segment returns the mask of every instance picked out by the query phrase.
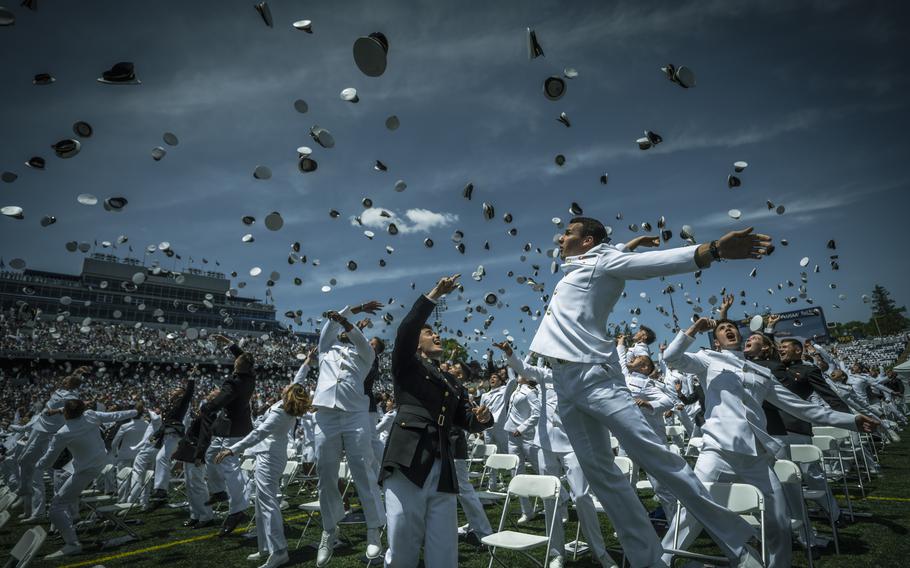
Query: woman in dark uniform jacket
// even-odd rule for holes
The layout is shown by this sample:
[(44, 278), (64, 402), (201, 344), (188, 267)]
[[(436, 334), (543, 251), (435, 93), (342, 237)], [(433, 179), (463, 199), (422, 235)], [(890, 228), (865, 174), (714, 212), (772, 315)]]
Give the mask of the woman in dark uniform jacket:
[(454, 451), (451, 441), (453, 430), (460, 429), (470, 432), (479, 432), (493, 425), (493, 419), (486, 407), (473, 407), (454, 377), (439, 370), (437, 363), (444, 353), (439, 337), (425, 322), (435, 308), (436, 300), (454, 289), (459, 275), (440, 279), (432, 291), (418, 299), (399, 327), (392, 357), (392, 374), (398, 411), (390, 433), (383, 458), (381, 477), (385, 490), (389, 545), (385, 559), (386, 567), (414, 568), (423, 545), (425, 566), (445, 568), (457, 566), (457, 532), (456, 499), (458, 485), (455, 472)]

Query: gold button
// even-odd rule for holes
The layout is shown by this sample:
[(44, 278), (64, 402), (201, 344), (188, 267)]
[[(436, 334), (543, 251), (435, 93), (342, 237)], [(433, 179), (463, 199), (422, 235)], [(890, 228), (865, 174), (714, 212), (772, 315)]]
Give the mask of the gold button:
[(404, 422), (401, 422), (401, 426), (406, 426), (406, 422), (402, 421)]
[(441, 408), (441, 410), (443, 413), (446, 409), (447, 408), (443, 405)]
[(547, 309), (546, 311), (546, 315), (551, 315), (551, 313), (550, 309)]
[(450, 394), (450, 392), (446, 391), (444, 394), (445, 397), (448, 397)]

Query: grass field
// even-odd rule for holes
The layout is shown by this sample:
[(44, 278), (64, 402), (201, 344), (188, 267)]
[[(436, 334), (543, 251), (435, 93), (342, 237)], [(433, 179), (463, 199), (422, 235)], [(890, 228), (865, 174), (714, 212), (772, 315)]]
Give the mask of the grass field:
[[(252, 566), (244, 557), (256, 550), (255, 539), (244, 538), (241, 530), (226, 539), (215, 538), (215, 530), (192, 531), (181, 526), (187, 515), (183, 510), (164, 508), (153, 513), (137, 515), (144, 522), (136, 528), (142, 540), (108, 550), (100, 550), (93, 543), (92, 531), (80, 535), (85, 548), (82, 555), (52, 562), (39, 559), (32, 565), (72, 568), (102, 565), (138, 568), (156, 566), (190, 566), (197, 567)], [(860, 518), (840, 531), (841, 555), (835, 556), (832, 545), (816, 566), (849, 568), (872, 566), (880, 568), (910, 566), (910, 489), (907, 485), (910, 469), (910, 439), (888, 446), (881, 459), (884, 476), (873, 481), (865, 500), (855, 502), (855, 510), (871, 513), (870, 518)], [(315, 550), (304, 546), (297, 550), (293, 549), (306, 518), (296, 507), (304, 498), (291, 498), (291, 508), (285, 511), (286, 530), (291, 550), (291, 565), (315, 565)], [(330, 567), (364, 567), (359, 559), (364, 547), (365, 530), (361, 527), (348, 527), (343, 532), (353, 540), (353, 547), (337, 549)], [(488, 554), (462, 542), (459, 547), (459, 566), (486, 568)], [(14, 521), (18, 511), (14, 511), (13, 519), (0, 532), (0, 549), (8, 551), (27, 528)], [(49, 537), (40, 551), (41, 557), (56, 550), (62, 545), (58, 537)], [(608, 547), (619, 548), (606, 517), (601, 517)], [(567, 566), (598, 566), (589, 555), (574, 561), (568, 558)], [(511, 566), (531, 566), (528, 560), (504, 554), (503, 559)], [(710, 541), (702, 537), (693, 550), (710, 553), (715, 550)], [(794, 566), (808, 566), (802, 550), (793, 550)], [(498, 522), (500, 509), (491, 506), (487, 510), (494, 528)], [(568, 540), (575, 534), (574, 513), (566, 528)], [(319, 539), (319, 527), (311, 527), (307, 535), (308, 540)], [(828, 527), (817, 521), (821, 533), (825, 535)], [(646, 505), (651, 506), (651, 499), (645, 499)], [(542, 521), (535, 526), (542, 530)]]

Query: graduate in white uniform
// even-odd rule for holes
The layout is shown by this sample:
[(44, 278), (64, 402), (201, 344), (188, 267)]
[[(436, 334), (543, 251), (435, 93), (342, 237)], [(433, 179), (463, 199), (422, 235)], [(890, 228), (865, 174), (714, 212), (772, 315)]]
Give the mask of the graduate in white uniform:
[(287, 448), (293, 428), (298, 418), (305, 413), (310, 404), (309, 396), (303, 383), (310, 368), (317, 363), (315, 347), (299, 369), (292, 383), (283, 390), (281, 400), (271, 405), (264, 418), (247, 436), (220, 452), (215, 458), (216, 464), (231, 455), (240, 455), (249, 448), (256, 456), (256, 467), (254, 471), (256, 493), (255, 508), (258, 551), (246, 558), (252, 561), (266, 560), (259, 568), (273, 568), (285, 564), (289, 560), (279, 497), (281, 479), (287, 460)]
[[(507, 381), (502, 378), (506, 370), (497, 370), (489, 375), (490, 390), (481, 396), (480, 404), (488, 408), (494, 418), (494, 426), (483, 432), (485, 443), (495, 445), (498, 453), (508, 453), (509, 437), (504, 428), (508, 409), (508, 402), (510, 393), (507, 386)], [(498, 489), (498, 472), (494, 470), (488, 478), (488, 488), (494, 491)], [(488, 357), (492, 357), (492, 353), (488, 353)]]
[[(142, 441), (148, 423), (136, 416), (120, 426), (112, 440), (110, 453), (113, 457), (116, 473), (123, 468), (132, 468), (135, 458), (138, 453), (137, 445)], [(117, 489), (118, 501), (124, 502), (128, 499), (130, 488), (130, 476), (120, 481)]]
[(316, 468), (319, 479), (318, 490), (323, 531), (317, 553), (317, 567), (326, 566), (331, 559), (337, 534), (337, 526), (344, 515), (343, 501), (338, 486), (338, 473), (343, 451), (366, 518), (367, 532), (367, 558), (377, 558), (381, 552), (380, 530), (385, 524), (385, 512), (378, 487), (378, 468), (370, 441), (376, 426), (369, 420), (369, 399), (364, 392), (364, 382), (372, 367), (375, 356), (374, 349), (361, 330), (364, 320), (356, 325), (351, 324), (347, 318), (358, 313), (374, 313), (384, 307), (379, 301), (371, 301), (352, 308), (346, 307), (340, 312), (328, 311), (318, 344), (319, 376), (312, 404), (316, 409)]
[(133, 462), (128, 495), (125, 501), (130, 503), (148, 506), (150, 497), (152, 484), (146, 482), (146, 472), (154, 469), (154, 464), (158, 451), (154, 443), (153, 436), (161, 426), (161, 415), (149, 408), (149, 422), (139, 443), (130, 448), (136, 452)]
[[(632, 395), (634, 402), (659, 438), (665, 438), (666, 434), (664, 418), (664, 413), (674, 408), (675, 402), (649, 376), (654, 370), (654, 365), (649, 355), (642, 354), (629, 358), (625, 357), (625, 338), (621, 336), (617, 341), (617, 350), (622, 371), (626, 379), (626, 383)], [(659, 481), (646, 471), (653, 490), (667, 518), (671, 518), (675, 514), (676, 504), (676, 498), (662, 487)], [(639, 468), (636, 462), (633, 472), (632, 483), (637, 482)], [(620, 447), (620, 455), (625, 455), (625, 450)]]
[(754, 531), (739, 516), (716, 504), (682, 457), (667, 449), (636, 407), (623, 377), (614, 344), (605, 331), (613, 308), (622, 295), (626, 280), (640, 280), (698, 271), (717, 259), (760, 258), (771, 244), (770, 237), (751, 234), (751, 229), (729, 233), (717, 241), (669, 250), (628, 253), (606, 243), (607, 235), (604, 225), (595, 219), (579, 217), (571, 219), (559, 242), (564, 275), (555, 289), (530, 348), (551, 363), (561, 419), (592, 489), (607, 512), (633, 567), (660, 565), (663, 549), (634, 490), (614, 462), (612, 452), (605, 451), (612, 431), (633, 460), (656, 478), (705, 524), (709, 533), (735, 565), (760, 566), (758, 555), (747, 543)]
[(108, 456), (99, 426), (103, 423), (111, 423), (135, 417), (142, 411), (141, 405), (134, 410), (115, 412), (99, 412), (87, 410), (84, 401), (76, 399), (70, 399), (65, 401), (62, 409), (55, 408), (48, 411), (54, 414), (62, 414), (66, 423), (53, 435), (47, 451), (36, 464), (36, 474), (50, 468), (64, 450), (68, 449), (72, 456), (73, 473), (58, 490), (51, 501), (48, 515), (52, 524), (57, 528), (64, 542), (63, 549), (44, 557), (50, 559), (81, 553), (82, 548), (73, 526), (72, 509), (78, 506), (81, 492), (91, 484), (99, 475), (102, 469), (108, 462)]
[[(752, 484), (763, 493), (765, 500), (766, 544), (769, 567), (788, 568), (791, 564), (791, 529), (783, 490), (772, 466), (781, 445), (767, 433), (766, 420), (762, 405), (765, 400), (784, 411), (808, 422), (870, 432), (879, 422), (870, 417), (833, 411), (801, 399), (776, 380), (769, 369), (747, 360), (742, 351), (742, 340), (737, 324), (728, 320), (715, 321), (700, 317), (691, 327), (680, 332), (666, 350), (664, 356), (669, 367), (697, 375), (705, 390), (706, 409), (705, 422), (702, 428), (704, 443), (694, 469), (699, 479), (708, 482), (738, 482)], [(695, 540), (701, 528), (686, 509), (678, 514), (672, 523), (680, 525), (678, 548), (685, 549)], [(704, 350), (687, 354), (686, 349), (694, 342), (697, 334), (713, 328), (717, 351)], [(663, 542), (665, 548), (673, 547), (675, 526), (671, 526)]]
[[(513, 392), (508, 399), (505, 423), (503, 427), (508, 437), (508, 452), (519, 457), (519, 473), (523, 472), (525, 462), (530, 462), (536, 469), (536, 460), (532, 459), (535, 450), (534, 437), (540, 414), (540, 408), (541, 404), (536, 385), (531, 383), (527, 378), (518, 376)], [(522, 514), (516, 523), (523, 524), (533, 519), (535, 515), (532, 503), (526, 498), (520, 498), (520, 505)]]
[[(606, 549), (601, 527), (587, 481), (563, 427), (558, 411), (558, 397), (553, 387), (551, 370), (545, 367), (532, 365), (519, 359), (508, 342), (493, 343), (506, 354), (508, 365), (515, 373), (537, 380), (541, 398), (540, 413), (535, 435), (537, 469), (539, 474), (560, 477), (564, 474), (570, 489), (570, 495), (575, 505), (580, 526), (594, 556), (604, 568), (615, 568), (615, 563)], [(550, 568), (559, 568), (564, 562), (564, 530), (561, 521), (554, 524), (553, 545), (556, 551), (550, 562)], [(550, 526), (551, 515), (557, 512), (554, 507), (546, 511), (546, 526)], [(561, 494), (560, 501), (566, 497)]]
[[(45, 501), (45, 490), (42, 476), (36, 474), (36, 463), (46, 453), (52, 437), (64, 424), (63, 415), (57, 411), (62, 409), (66, 400), (79, 398), (79, 389), (82, 384), (85, 374), (92, 370), (87, 366), (81, 366), (75, 370), (61, 382), (61, 387), (55, 390), (32, 426), (27, 445), (19, 456), (18, 464), (19, 470), (19, 486), (18, 493), (22, 500), (23, 512), (21, 516), (27, 522), (34, 522), (43, 516)], [(55, 411), (50, 413), (46, 410)]]

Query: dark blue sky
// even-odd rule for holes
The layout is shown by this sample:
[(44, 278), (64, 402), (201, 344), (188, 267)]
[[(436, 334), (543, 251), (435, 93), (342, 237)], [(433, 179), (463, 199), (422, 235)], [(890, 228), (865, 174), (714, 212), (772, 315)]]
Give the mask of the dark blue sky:
[[(22, 206), (26, 219), (0, 218), (0, 257), (25, 259), (30, 268), (78, 273), (82, 257), (65, 251), (66, 241), (112, 241), (125, 234), (139, 256), (147, 245), (167, 241), (185, 258), (219, 260), (224, 271), (236, 270), (252, 295), (264, 296), (266, 275), (275, 269), (282, 274), (273, 291), (279, 311), (301, 309), (308, 315), (373, 298), (407, 303), (444, 273), (463, 273), (464, 298), (450, 298), (445, 323), (468, 331), (482, 327), (482, 315), (463, 323), (465, 301), (502, 288), (509, 308), (492, 309), (491, 338), (509, 331), (524, 347), (537, 322), (520, 322), (519, 306), (541, 307), (540, 294), (514, 281), (536, 263), (550, 292), (549, 259), (532, 251), (522, 263), (524, 244), (551, 249), (555, 216), (568, 220), (571, 201), (615, 228), (614, 241), (636, 236), (626, 226), (666, 216), (677, 247), (679, 227), (689, 223), (700, 241), (749, 225), (790, 242), (762, 262), (727, 263), (707, 270), (699, 287), (692, 276), (671, 279), (703, 305), (723, 288), (747, 291), (748, 303), (733, 312), (800, 308), (786, 305), (777, 283), (799, 280), (801, 257), (810, 257), (808, 294), (832, 322), (869, 317), (860, 297), (879, 282), (891, 290), (899, 304), (910, 304), (904, 229), (908, 207), (907, 77), (907, 10), (903, 3), (823, 2), (382, 2), (314, 3), (270, 1), (275, 27), (267, 28), (249, 1), (173, 3), (41, 2), (37, 13), (12, 5), (17, 25), (0, 29), (0, 169), (20, 174), (13, 184), (0, 183), (1, 204)], [(628, 320), (632, 308), (641, 307), (640, 320), (669, 336), (656, 306), (668, 304), (658, 281), (631, 284), (612, 321)], [(387, 73), (377, 79), (365, 76), (355, 67), (350, 48), (357, 36), (383, 31), (391, 43)], [(95, 132), (76, 157), (61, 161), (48, 146), (69, 136), (76, 120), (91, 122)], [(141, 86), (106, 86), (94, 81), (113, 62), (134, 60)], [(545, 100), (541, 82), (568, 66), (579, 70), (561, 101)], [(76, 203), (79, 193), (127, 197), (130, 205), (119, 215)], [(669, 62), (693, 68), (699, 83), (687, 91), (667, 81), (658, 68)], [(311, 146), (320, 169), (310, 175), (297, 172), (295, 149)], [(307, 135), (314, 123), (331, 130), (337, 142), (333, 149), (319, 148)], [(527, 60), (525, 26), (535, 27), (546, 57)], [(735, 160), (749, 161), (742, 187), (730, 191), (725, 182)], [(181, 141), (158, 163), (149, 155), (168, 130)], [(287, 265), (287, 253), (294, 240), (317, 266)], [(658, 132), (665, 142), (643, 153), (634, 142), (647, 129)], [(285, 226), (275, 233), (264, 229), (264, 216), (280, 210)], [(836, 239), (841, 270), (830, 271), (825, 243)], [(30, 171), (22, 163), (36, 153), (48, 159), (47, 171)], [(372, 242), (350, 220), (355, 214), (376, 225)], [(398, 218), (399, 236), (385, 233), (381, 208)], [(31, 76), (44, 71), (57, 77), (54, 85), (34, 87)], [(343, 102), (338, 95), (346, 86), (358, 88), (360, 103)], [(260, 163), (273, 169), (271, 180), (255, 180), (251, 173)], [(298, 19), (313, 20), (312, 36), (290, 27)], [(496, 220), (485, 221), (480, 207), (485, 200), (496, 207)], [(456, 252), (451, 234), (463, 230), (466, 254)], [(392, 133), (383, 124), (391, 113), (400, 117), (401, 127)], [(148, 257), (170, 268), (186, 267), (157, 253)], [(469, 276), (480, 263), (489, 275), (479, 284)], [(310, 105), (307, 114), (296, 113), (292, 103), (300, 97)], [(787, 208), (782, 217), (766, 208), (766, 199)], [(476, 186), (472, 202), (460, 197), (467, 182)], [(54, 214), (59, 222), (42, 229), (39, 219)], [(372, 169), (377, 158), (390, 167), (384, 174)], [(319, 291), (333, 277), (338, 283), (330, 294)], [(375, 210), (365, 214), (362, 198), (371, 197)], [(732, 207), (743, 211), (740, 222), (727, 217)], [(251, 229), (240, 223), (243, 215), (257, 217)], [(408, 184), (401, 194), (392, 189), (399, 178)], [(560, 152), (568, 159), (561, 169), (553, 161)], [(571, 129), (555, 121), (566, 111)], [(247, 275), (257, 265), (264, 276)], [(607, 187), (597, 180), (608, 171)], [(255, 243), (240, 242), (250, 232)]]

